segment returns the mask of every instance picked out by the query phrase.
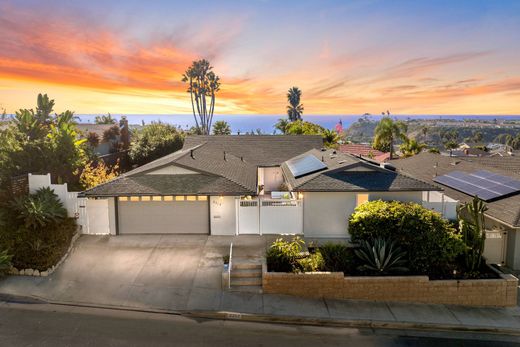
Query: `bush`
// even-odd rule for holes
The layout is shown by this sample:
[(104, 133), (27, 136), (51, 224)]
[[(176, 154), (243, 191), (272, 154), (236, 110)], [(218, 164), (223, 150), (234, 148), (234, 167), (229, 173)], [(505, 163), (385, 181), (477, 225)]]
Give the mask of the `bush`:
[(324, 260), (324, 270), (332, 272), (336, 272), (351, 273), (355, 269), (353, 251), (351, 247), (349, 247), (345, 244), (333, 243), (329, 242), (319, 247), (319, 250)]
[(55, 223), (67, 216), (67, 212), (63, 205), (52, 189), (47, 187), (38, 189), (34, 195), (15, 197), (11, 204), (12, 209), (18, 214), (17, 218), (23, 221), (26, 228), (35, 229), (39, 227), (44, 227), (52, 223)]
[(266, 253), (266, 260), (268, 268), (268, 271), (277, 272), (293, 272), (299, 270), (299, 265), (297, 261), (301, 254), (304, 242), (301, 238), (295, 237), (290, 243), (281, 238), (275, 240)]
[(11, 266), (11, 262), (12, 256), (8, 254), (7, 250), (3, 250), (5, 251), (0, 251), (0, 275), (5, 273), (9, 270)]
[(176, 128), (168, 124), (156, 123), (152, 123), (135, 132), (130, 148), (129, 155), (132, 162), (139, 165), (142, 165), (176, 151), (182, 148), (184, 141), (184, 134)]
[(376, 238), (393, 239), (408, 255), (408, 262), (411, 272), (419, 274), (434, 274), (452, 272), (455, 258), (464, 251), (464, 246), (460, 235), (454, 227), (438, 213), (429, 210), (418, 204), (393, 201), (389, 202), (379, 200), (368, 202), (357, 207), (355, 211), (351, 216), (349, 222), (349, 231), (354, 242), (369, 241)]
[(321, 253), (318, 251), (302, 258), (297, 259), (298, 268), (292, 271), (310, 272), (314, 272), (321, 271), (324, 269), (324, 260)]

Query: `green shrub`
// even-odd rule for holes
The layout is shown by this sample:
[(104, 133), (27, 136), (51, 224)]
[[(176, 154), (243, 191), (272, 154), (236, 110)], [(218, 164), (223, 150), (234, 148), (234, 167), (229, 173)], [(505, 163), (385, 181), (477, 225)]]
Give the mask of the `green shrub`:
[(9, 270), (11, 266), (11, 261), (12, 257), (13, 256), (8, 254), (7, 250), (3, 250), (5, 251), (0, 251), (0, 275), (5, 273)]
[(301, 238), (295, 237), (290, 243), (281, 238), (275, 240), (266, 253), (266, 260), (268, 268), (268, 271), (279, 272), (293, 272), (299, 268), (297, 260), (299, 258), (303, 248), (304, 242)]
[(321, 253), (318, 251), (302, 258), (296, 260), (298, 264), (298, 269), (294, 269), (293, 271), (309, 272), (313, 272), (322, 271), (324, 268), (324, 260)]
[(359, 266), (358, 270), (371, 273), (375, 275), (385, 275), (390, 273), (403, 272), (407, 272), (409, 268), (405, 267), (406, 261), (406, 253), (399, 248), (394, 241), (386, 240), (381, 238), (377, 238), (370, 241), (361, 240), (361, 247), (355, 250), (356, 256), (362, 261), (363, 265)]
[(24, 222), (25, 227), (32, 229), (41, 228), (66, 218), (67, 212), (54, 191), (47, 187), (37, 190), (36, 193), (26, 196), (17, 197), (12, 201), (11, 206), (14, 212), (18, 214), (18, 218)]
[(393, 201), (388, 202), (379, 200), (368, 202), (357, 207), (355, 211), (351, 216), (349, 222), (349, 231), (354, 242), (369, 241), (376, 238), (392, 239), (407, 253), (409, 268), (413, 273), (422, 274), (431, 274), (451, 272), (454, 265), (455, 258), (464, 251), (464, 246), (460, 235), (454, 227), (438, 213), (429, 210), (418, 204)]
[(319, 250), (324, 260), (324, 270), (334, 272), (352, 273), (355, 268), (354, 261), (353, 252), (352, 248), (347, 246), (346, 244), (334, 243), (329, 242), (319, 247)]

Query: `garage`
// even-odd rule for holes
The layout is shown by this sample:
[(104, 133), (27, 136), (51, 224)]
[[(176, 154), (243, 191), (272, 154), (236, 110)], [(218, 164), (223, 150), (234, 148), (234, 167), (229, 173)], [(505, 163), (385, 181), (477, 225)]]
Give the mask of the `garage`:
[(207, 196), (176, 196), (174, 197), (127, 197), (119, 198), (118, 203), (118, 217), (119, 223), (118, 228), (119, 234), (209, 234), (209, 208)]

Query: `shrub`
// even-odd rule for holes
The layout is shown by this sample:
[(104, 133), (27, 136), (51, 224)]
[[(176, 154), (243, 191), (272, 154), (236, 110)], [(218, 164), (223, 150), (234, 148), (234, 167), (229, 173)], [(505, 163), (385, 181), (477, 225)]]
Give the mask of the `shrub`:
[(290, 243), (281, 238), (275, 240), (266, 253), (266, 258), (268, 269), (268, 271), (279, 272), (293, 272), (299, 267), (297, 261), (300, 256), (304, 242), (301, 238), (295, 237)]
[(35, 229), (39, 227), (44, 227), (66, 217), (67, 216), (67, 212), (63, 205), (55, 194), (53, 190), (48, 187), (44, 188), (41, 188), (33, 195), (17, 197), (12, 201), (11, 206), (18, 216), (17, 218), (23, 221), (26, 228)]
[(404, 266), (406, 263), (406, 253), (399, 248), (394, 241), (391, 241), (380, 238), (369, 241), (361, 240), (361, 247), (355, 250), (355, 255), (364, 263), (357, 269), (363, 272), (369, 272), (378, 275), (384, 275), (397, 272), (407, 272), (408, 268)]
[(132, 162), (139, 165), (142, 165), (176, 151), (182, 148), (184, 141), (184, 133), (171, 125), (159, 123), (152, 123), (135, 132), (130, 146), (129, 155)]
[(298, 268), (292, 271), (310, 272), (314, 272), (321, 271), (324, 269), (324, 260), (322, 254), (318, 251), (302, 258), (297, 259)]
[(355, 268), (352, 248), (347, 246), (346, 244), (334, 243), (329, 242), (319, 247), (319, 250), (324, 260), (324, 270), (334, 272), (352, 273), (352, 270)]
[(431, 211), (418, 204), (393, 201), (388, 202), (379, 200), (368, 202), (357, 207), (355, 211), (351, 216), (349, 222), (349, 231), (354, 242), (369, 241), (376, 238), (393, 239), (408, 255), (408, 263), (411, 271), (420, 274), (430, 274), (451, 272), (456, 257), (463, 252), (464, 246), (460, 235), (447, 220), (443, 219), (439, 213)]
[(0, 274), (4, 274), (5, 273), (9, 270), (11, 266), (11, 262), (12, 256), (8, 254), (7, 250), (3, 250), (5, 251), (0, 251)]

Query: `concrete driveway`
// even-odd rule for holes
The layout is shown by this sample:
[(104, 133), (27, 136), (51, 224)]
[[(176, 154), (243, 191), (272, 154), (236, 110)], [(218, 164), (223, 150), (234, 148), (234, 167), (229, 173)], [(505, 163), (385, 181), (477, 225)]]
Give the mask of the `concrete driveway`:
[(0, 292), (21, 295), (31, 295), (53, 300), (120, 306), (155, 308), (175, 310), (196, 309), (215, 309), (220, 306), (222, 293), (221, 289), (222, 255), (228, 254), (230, 242), (234, 242), (242, 252), (260, 255), (264, 252), (268, 239), (258, 236), (227, 237), (223, 236), (191, 235), (133, 235), (112, 237), (106, 236), (90, 236), (84, 235), (78, 239), (73, 250), (67, 259), (55, 273), (48, 277), (40, 277), (10, 276), (0, 280)]

